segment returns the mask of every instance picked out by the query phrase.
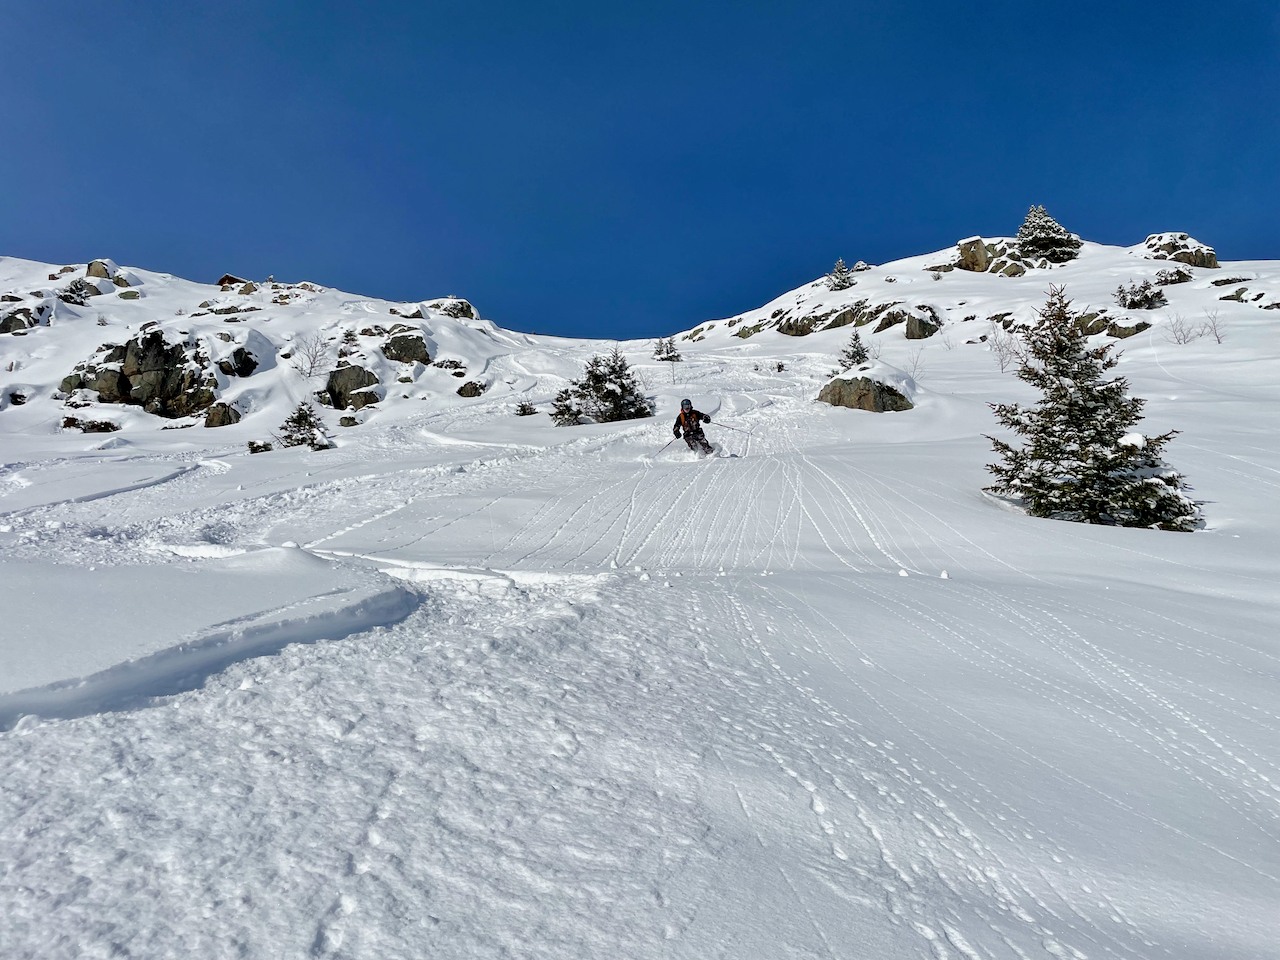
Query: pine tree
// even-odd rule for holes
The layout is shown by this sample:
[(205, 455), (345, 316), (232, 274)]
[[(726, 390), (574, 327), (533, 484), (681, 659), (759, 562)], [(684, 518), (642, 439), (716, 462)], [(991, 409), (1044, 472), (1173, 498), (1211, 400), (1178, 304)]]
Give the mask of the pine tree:
[(674, 336), (667, 338), (660, 338), (656, 341), (653, 355), (654, 359), (661, 361), (677, 362), (681, 362), (683, 358), (678, 351), (675, 343)]
[(827, 276), (829, 289), (833, 291), (845, 290), (855, 284), (854, 271), (845, 265), (844, 260), (841, 258), (836, 261), (832, 271)]
[(853, 367), (867, 362), (870, 358), (867, 349), (860, 336), (859, 330), (855, 329), (851, 334), (849, 342), (839, 355), (837, 361), (841, 371), (847, 371)]
[(1016, 375), (1039, 390), (1043, 398), (1030, 408), (1014, 404), (991, 404), (999, 423), (1027, 441), (1020, 449), (988, 436), (1002, 462), (986, 467), (998, 479), (988, 490), (1020, 499), (1033, 516), (1082, 522), (1188, 531), (1197, 526), (1198, 506), (1183, 493), (1183, 478), (1161, 461), (1161, 454), (1176, 430), (1152, 438), (1129, 432), (1142, 418), (1143, 399), (1127, 397), (1128, 382), (1122, 377), (1103, 379), (1118, 362), (1109, 343), (1090, 349), (1062, 288), (1051, 288), (1047, 304), (1026, 336), (1027, 358)]
[(306, 445), (315, 450), (328, 449), (331, 445), (325, 433), (323, 423), (310, 403), (302, 402), (280, 427), (281, 435), (276, 438), (282, 447)]
[(1077, 257), (1083, 241), (1070, 233), (1048, 214), (1043, 205), (1031, 207), (1017, 233), (1018, 248), (1021, 254), (1028, 259), (1045, 259), (1052, 263), (1064, 263)]
[(587, 419), (596, 422), (609, 422), (653, 416), (654, 406), (644, 395), (642, 387), (620, 348), (616, 347), (606, 356), (594, 356), (588, 362), (583, 375), (557, 394), (551, 416), (557, 425), (573, 425)]

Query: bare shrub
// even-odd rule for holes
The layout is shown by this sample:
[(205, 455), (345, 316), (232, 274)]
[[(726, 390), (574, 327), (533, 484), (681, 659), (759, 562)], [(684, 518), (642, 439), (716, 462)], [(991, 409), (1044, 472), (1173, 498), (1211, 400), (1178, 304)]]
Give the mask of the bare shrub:
[(1025, 345), (1018, 335), (1004, 329), (1000, 323), (992, 323), (990, 331), (987, 336), (987, 342), (999, 365), (1001, 372), (1005, 372), (1010, 366), (1020, 366), (1023, 362), (1025, 355)]
[(1220, 322), (1218, 310), (1205, 310), (1205, 318), (1200, 327), (1202, 335), (1207, 336), (1212, 336), (1216, 343), (1220, 344), (1224, 342), (1225, 338), (1225, 326)]
[(327, 341), (316, 332), (297, 337), (293, 342), (291, 354), (295, 367), (303, 377), (310, 379), (324, 372), (328, 368)]
[(923, 361), (923, 347), (918, 346), (909, 351), (906, 363), (904, 368), (913, 379), (917, 379), (924, 372), (925, 368)]
[(1167, 322), (1163, 336), (1165, 340), (1176, 345), (1184, 345), (1192, 342), (1205, 335), (1205, 331), (1200, 327), (1194, 325), (1180, 314), (1176, 314)]

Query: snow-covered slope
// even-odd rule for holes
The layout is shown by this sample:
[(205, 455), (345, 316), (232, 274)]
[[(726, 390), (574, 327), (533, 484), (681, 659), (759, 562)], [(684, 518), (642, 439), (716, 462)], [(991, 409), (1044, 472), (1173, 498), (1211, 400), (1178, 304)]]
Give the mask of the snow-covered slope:
[[(1125, 249), (1086, 244), (1077, 260), (1016, 275), (958, 269), (958, 248), (864, 270), (841, 292), (819, 280), (759, 308), (676, 335), (683, 363), (653, 362), (649, 342), (622, 342), (659, 408), (656, 419), (561, 428), (514, 406), (547, 402), (603, 343), (523, 335), (478, 318), (465, 300), (394, 304), (306, 284), (204, 285), (109, 263), (83, 306), (56, 298), (87, 270), (0, 258), (0, 320), (24, 306), (39, 323), (0, 337), (0, 723), (0, 944), (12, 956), (202, 955), (1149, 956), (1268, 956), (1278, 939), (1280, 579), (1280, 417), (1280, 263), (1189, 266), (1157, 310), (1121, 310), (1113, 291), (1177, 267), (1159, 241)], [(1124, 334), (1122, 371), (1147, 403), (1147, 432), (1181, 429), (1168, 454), (1205, 504), (1206, 528), (1190, 535), (1032, 520), (982, 495), (993, 401), (1029, 398), (992, 349), (1004, 324), (1029, 320), (1051, 282)], [(154, 414), (63, 382), (76, 368), (120, 371), (105, 355), (159, 330), (171, 360), (242, 417), (228, 426)], [(321, 410), (337, 448), (246, 453), (330, 380), (299, 371), (301, 340), (319, 334), (330, 371), (341, 359), (378, 378), (361, 410)], [(852, 329), (859, 331), (916, 408), (877, 415), (814, 403)], [(713, 416), (707, 432), (723, 456), (702, 462), (667, 440), (680, 396)], [(390, 360), (383, 348), (396, 334), (420, 337), (431, 363)], [(62, 427), (65, 417), (119, 425), (103, 435)], [(1176, 343), (1214, 317), (1219, 333)]]

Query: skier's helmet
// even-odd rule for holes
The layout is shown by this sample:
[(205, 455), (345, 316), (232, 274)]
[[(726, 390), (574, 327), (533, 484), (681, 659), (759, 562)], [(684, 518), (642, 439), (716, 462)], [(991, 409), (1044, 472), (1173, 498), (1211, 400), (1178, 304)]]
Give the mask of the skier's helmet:
[(680, 406), (683, 411), (688, 411), (692, 410), (692, 404), (690, 400), (686, 398), (681, 401)]

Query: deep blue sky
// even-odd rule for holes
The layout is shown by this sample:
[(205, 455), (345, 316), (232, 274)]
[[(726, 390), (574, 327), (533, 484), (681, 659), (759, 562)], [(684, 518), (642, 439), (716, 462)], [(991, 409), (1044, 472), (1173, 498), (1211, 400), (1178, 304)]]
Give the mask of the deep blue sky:
[(1185, 229), (1229, 259), (1280, 258), (1280, 6), (1273, 2), (871, 3), (353, 3), (100, 3), (0, 0), (0, 253), (62, 263), (98, 257), (208, 281), (227, 271), (254, 278), (305, 279), (395, 300), (454, 294), (471, 298), (484, 315), (517, 329), (597, 337), (659, 335), (753, 307), (826, 271), (837, 256), (879, 262), (938, 249), (970, 234), (1011, 234), (1032, 202), (1087, 239), (1131, 245), (1155, 230)]

